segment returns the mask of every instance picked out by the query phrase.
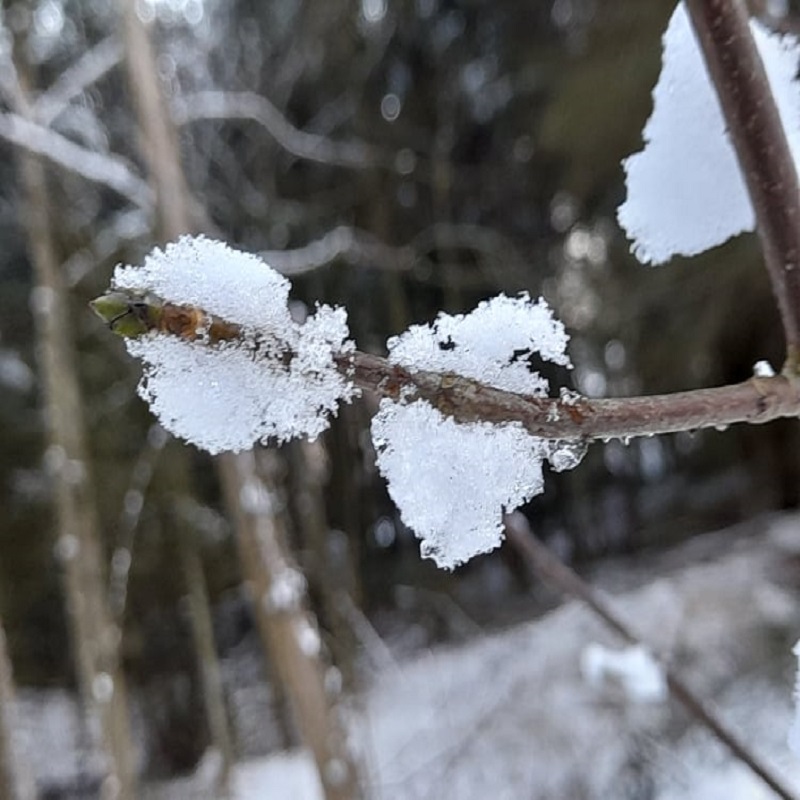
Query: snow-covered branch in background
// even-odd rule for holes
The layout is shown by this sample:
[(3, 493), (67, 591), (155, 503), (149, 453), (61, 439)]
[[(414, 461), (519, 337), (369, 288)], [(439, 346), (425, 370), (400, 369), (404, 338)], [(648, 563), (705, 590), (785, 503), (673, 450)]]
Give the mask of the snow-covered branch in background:
[(147, 183), (134, 173), (126, 161), (115, 155), (98, 153), (83, 147), (50, 129), (31, 122), (14, 113), (0, 114), (0, 137), (15, 145), (46, 158), (57, 166), (82, 176), (91, 181), (107, 186), (139, 207), (146, 209), (153, 208), (153, 193)]
[(81, 56), (78, 61), (63, 72), (47, 91), (40, 94), (33, 106), (33, 112), (37, 122), (45, 126), (50, 125), (69, 105), (77, 97), (120, 63), (122, 59), (122, 47), (116, 36), (108, 36)]
[(395, 155), (368, 143), (355, 140), (337, 141), (321, 135), (307, 132), (296, 128), (267, 98), (252, 92), (204, 91), (176, 98), (173, 102), (172, 111), (175, 122), (180, 125), (193, 121), (207, 119), (250, 120), (262, 126), (286, 151), (299, 158), (331, 165), (359, 169), (379, 168), (396, 169)]

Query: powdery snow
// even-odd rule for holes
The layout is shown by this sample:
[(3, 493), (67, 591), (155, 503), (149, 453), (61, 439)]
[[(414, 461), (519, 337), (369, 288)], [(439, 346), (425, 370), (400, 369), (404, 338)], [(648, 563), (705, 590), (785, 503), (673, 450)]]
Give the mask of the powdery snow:
[[(632, 243), (632, 251), (642, 263), (662, 264), (675, 255), (694, 255), (720, 244), (739, 233), (755, 229), (754, 214), (734, 150), (726, 131), (724, 118), (683, 2), (676, 7), (663, 39), (663, 67), (653, 94), (653, 112), (643, 131), (645, 149), (622, 162), (626, 173), (627, 199), (618, 209), (618, 221)], [(753, 19), (751, 29), (770, 82), (795, 160), (800, 156), (800, 89), (796, 77), (800, 47), (795, 37), (775, 35)]]
[[(550, 442), (530, 435), (520, 424), (458, 423), (423, 401), (410, 402), (383, 400), (372, 422), (372, 436), (377, 456), (375, 461), (404, 520), (421, 541), (421, 555), (433, 558), (440, 567), (452, 568), (499, 546), (503, 538), (502, 513), (516, 509), (543, 490), (542, 465), (547, 458), (558, 471), (576, 466), (586, 449), (580, 442)], [(547, 395), (548, 381), (530, 366), (529, 360), (536, 357), (563, 366), (571, 366), (566, 351), (568, 335), (542, 298), (534, 304), (526, 293), (516, 298), (501, 296), (483, 302), (470, 314), (453, 316), (441, 313), (432, 325), (418, 325), (389, 340), (389, 361), (414, 369), (457, 374), (505, 390), (537, 396)]]
[[(156, 332), (125, 341), (130, 353), (144, 361), (144, 374), (138, 390), (166, 429), (177, 436), (213, 454), (225, 451), (240, 451), (271, 439), (282, 441), (298, 436), (315, 437), (326, 429), (340, 402), (350, 400), (357, 391), (337, 370), (332, 354), (351, 350), (345, 310), (323, 306), (301, 326), (292, 319), (288, 306), (289, 282), (256, 257), (201, 237), (184, 237), (163, 251), (156, 249), (146, 259), (143, 267), (117, 267), (112, 287), (144, 294), (151, 293), (170, 303), (195, 306), (243, 327), (242, 340), (212, 345), (200, 340), (188, 341)], [(287, 364), (282, 355), (292, 353)]]

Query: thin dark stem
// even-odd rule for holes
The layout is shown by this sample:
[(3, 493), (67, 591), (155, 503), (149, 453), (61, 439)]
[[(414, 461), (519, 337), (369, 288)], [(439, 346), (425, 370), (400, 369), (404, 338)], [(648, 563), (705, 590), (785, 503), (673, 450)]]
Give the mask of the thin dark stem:
[[(524, 558), (530, 567), (542, 580), (555, 586), (561, 591), (582, 601), (610, 628), (629, 644), (640, 645), (642, 641), (593, 588), (534, 536), (526, 519), (522, 514), (516, 512), (505, 516), (506, 536), (509, 542)], [(750, 768), (778, 796), (787, 800), (796, 800), (796, 796), (784, 785), (779, 777), (751, 751), (741, 738), (723, 723), (701, 698), (696, 695), (672, 669), (660, 662), (671, 694), (681, 705), (731, 751), (735, 757)]]
[(750, 30), (747, 12), (741, 0), (686, 0), (686, 4), (711, 77), (716, 89), (731, 138), (743, 173), (754, 210), (767, 268), (780, 311), (787, 342), (786, 373), (795, 377), (800, 371), (800, 191), (794, 162), (767, 76)]
[(423, 372), (392, 364), (384, 358), (360, 352), (336, 356), (340, 368), (361, 388), (377, 393), (381, 397), (425, 400), (444, 414), (462, 422), (520, 423), (532, 435), (550, 439), (602, 439), (645, 436), (714, 427), (719, 429), (738, 422), (757, 424), (780, 418), (800, 416), (800, 385), (782, 376), (754, 378), (740, 384), (670, 394), (639, 397), (598, 399), (568, 395), (559, 399), (521, 395), (503, 391), (456, 374)]

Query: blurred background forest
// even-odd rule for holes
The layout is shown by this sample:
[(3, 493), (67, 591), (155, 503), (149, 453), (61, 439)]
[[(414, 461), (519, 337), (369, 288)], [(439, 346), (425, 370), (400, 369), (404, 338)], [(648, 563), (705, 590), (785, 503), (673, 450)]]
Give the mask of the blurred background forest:
[[(292, 686), (283, 688), (275, 635), (259, 619), (253, 586), (275, 587), (298, 564), (308, 581), (308, 601), (322, 628), (318, 669), (356, 690), (383, 646), (399, 657), (442, 642), (457, 642), (534, 615), (537, 588), (517, 553), (506, 547), (450, 574), (422, 560), (375, 470), (368, 432), (371, 398), (348, 406), (317, 445), (295, 444), (220, 466), (202, 452), (167, 439), (136, 395), (139, 369), (86, 305), (106, 289), (115, 264), (135, 262), (185, 227), (258, 254), (292, 279), (297, 302), (344, 304), (359, 348), (383, 354), (386, 338), (441, 311), (460, 312), (499, 292), (542, 294), (571, 331), (574, 388), (593, 397), (674, 391), (745, 380), (757, 360), (782, 361), (781, 329), (755, 236), (745, 236), (702, 257), (653, 270), (635, 264), (614, 215), (625, 194), (620, 159), (638, 150), (660, 64), (660, 41), (674, 0), (498, 0), (492, 3), (448, 0), (148, 0), (134, 6), (151, 39), (158, 97), (148, 112), (147, 79), (135, 70), (145, 28), (129, 19), (131, 4), (106, 0), (3, 0), (0, 132), (0, 610), (18, 695), (32, 706), (108, 702), (124, 672), (141, 774), (150, 780), (192, 771), (211, 743), (244, 757), (296, 743), (304, 725), (291, 717)], [(527, 508), (535, 533), (582, 568), (608, 556), (649, 552), (766, 512), (796, 507), (800, 490), (800, 437), (795, 423), (593, 445), (579, 469), (547, 478), (546, 491)], [(105, 768), (88, 757), (90, 733), (73, 730), (74, 764), (38, 777), (39, 789), (53, 797), (96, 796)], [(248, 517), (268, 516), (285, 570), (257, 572), (241, 529)], [(800, 27), (794, 4), (766, 1), (752, 6), (768, 24), (784, 31)], [(157, 132), (163, 122), (183, 165), (169, 176)], [(208, 711), (216, 680), (228, 725)], [(171, 191), (182, 194), (183, 212), (170, 218)], [(115, 641), (83, 649), (77, 637), (110, 638)]]

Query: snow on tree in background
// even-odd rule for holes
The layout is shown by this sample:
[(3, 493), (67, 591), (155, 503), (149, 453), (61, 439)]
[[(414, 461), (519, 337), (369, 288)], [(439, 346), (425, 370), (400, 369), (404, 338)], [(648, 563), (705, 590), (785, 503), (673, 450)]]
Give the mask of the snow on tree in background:
[[(663, 68), (653, 95), (654, 110), (643, 131), (644, 150), (622, 161), (626, 172), (627, 200), (618, 208), (618, 221), (632, 242), (632, 251), (642, 263), (662, 264), (675, 255), (696, 255), (742, 232), (755, 230), (754, 213), (735, 152), (727, 132), (722, 111), (683, 2), (674, 11), (663, 40)], [(800, 87), (795, 79), (800, 51), (796, 38), (771, 33), (755, 20), (750, 23), (796, 162), (800, 153)]]
[(129, 352), (146, 364), (139, 391), (164, 426), (172, 433), (213, 454), (250, 448), (257, 442), (272, 438), (281, 441), (302, 435), (314, 438), (327, 428), (329, 415), (335, 413), (339, 401), (351, 399), (357, 391), (336, 369), (332, 354), (351, 350), (345, 310), (323, 306), (301, 326), (292, 319), (288, 306), (289, 282), (255, 256), (234, 250), (222, 243), (200, 237), (184, 237), (162, 250), (154, 249), (142, 267), (117, 267), (113, 280), (114, 288), (142, 294), (152, 293), (168, 303), (196, 307), (242, 327), (241, 339), (211, 345), (201, 338), (192, 342), (157, 332), (126, 340)]
[[(551, 442), (531, 436), (519, 424), (456, 423), (422, 400), (408, 403), (383, 400), (372, 424), (372, 437), (376, 448), (378, 468), (387, 480), (390, 493), (404, 521), (421, 540), (421, 555), (433, 558), (440, 567), (452, 568), (496, 547), (502, 542), (502, 512), (512, 511), (543, 490), (542, 464), (545, 458), (558, 470), (576, 467), (586, 449), (582, 442)], [(389, 341), (389, 360), (408, 368), (453, 373), (505, 390), (536, 396), (546, 396), (549, 382), (529, 367), (528, 359), (535, 356), (562, 366), (571, 366), (566, 351), (568, 336), (543, 299), (534, 304), (526, 294), (514, 299), (502, 296), (481, 303), (470, 315), (440, 315), (432, 325), (416, 326)]]

